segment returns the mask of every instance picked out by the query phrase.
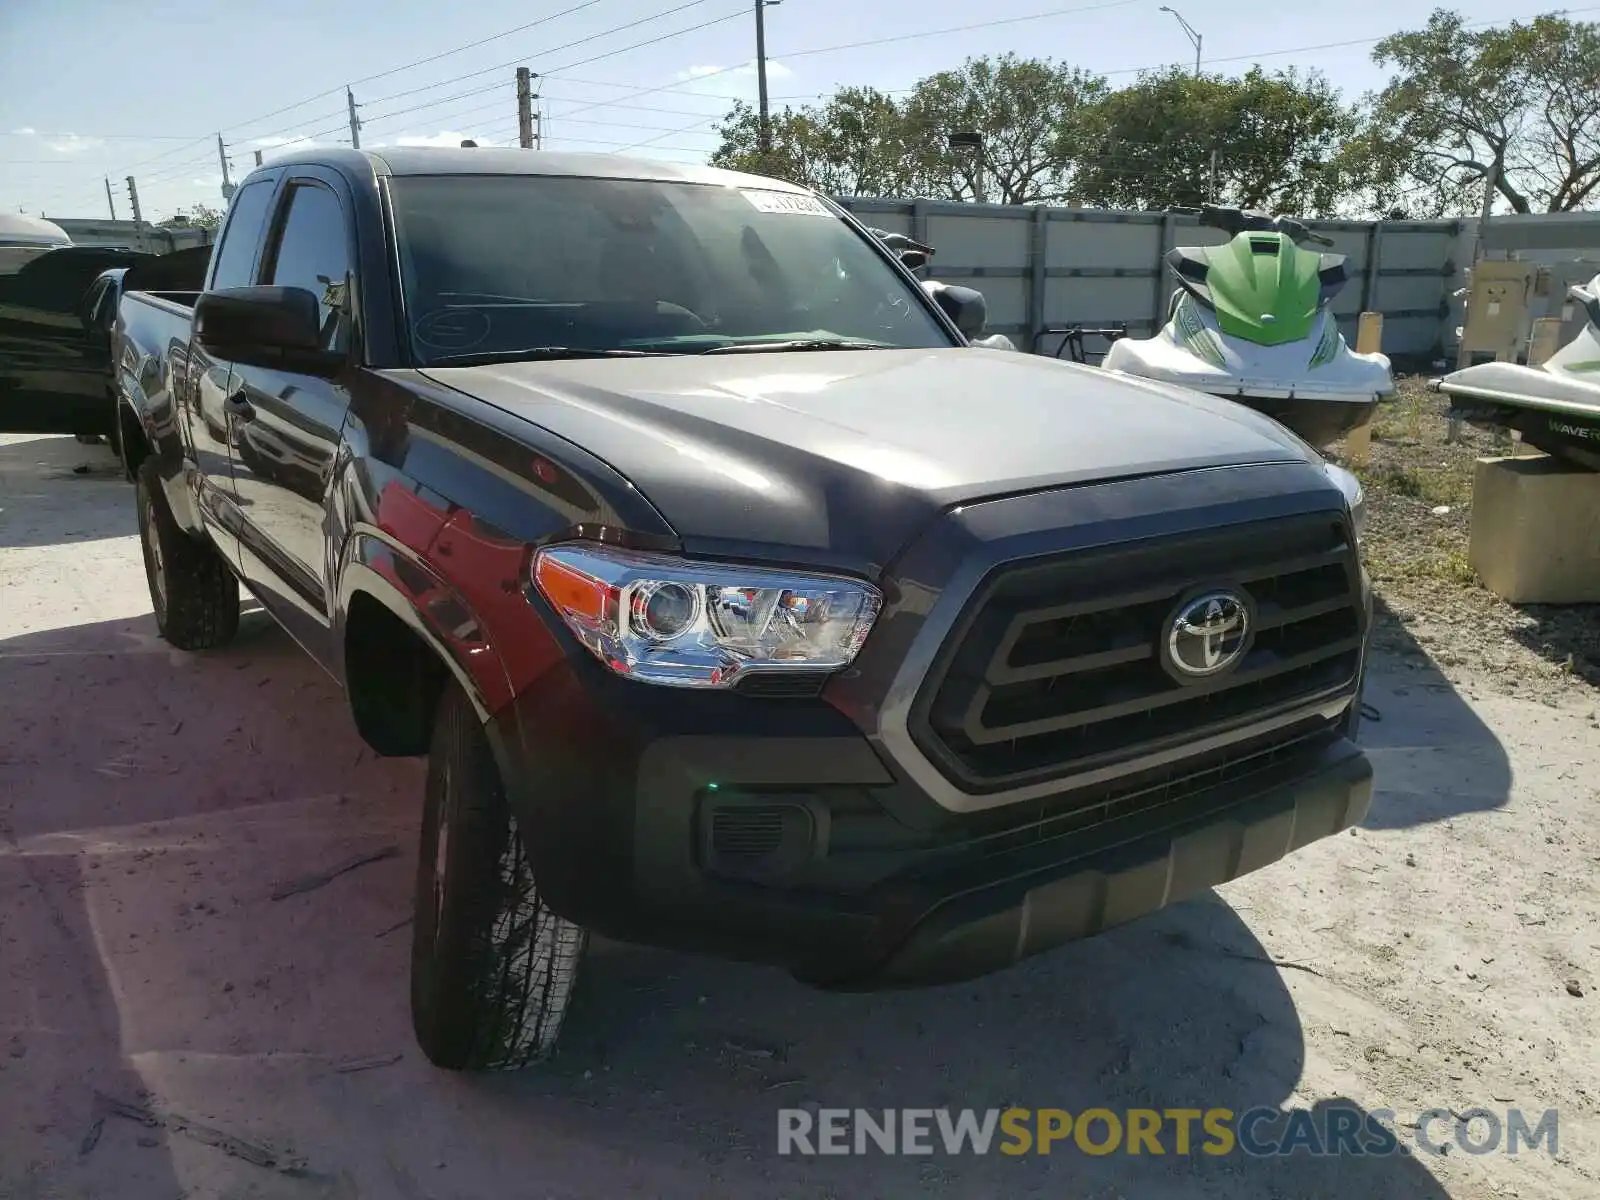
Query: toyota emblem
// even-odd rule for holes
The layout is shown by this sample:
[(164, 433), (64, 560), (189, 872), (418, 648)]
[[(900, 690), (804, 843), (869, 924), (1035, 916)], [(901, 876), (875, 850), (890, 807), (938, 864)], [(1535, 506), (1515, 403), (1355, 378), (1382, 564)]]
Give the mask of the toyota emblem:
[(1198, 595), (1181, 603), (1169, 620), (1162, 649), (1163, 664), (1180, 683), (1193, 683), (1222, 674), (1237, 665), (1248, 649), (1252, 633), (1251, 609), (1247, 597), (1229, 590), (1215, 590)]

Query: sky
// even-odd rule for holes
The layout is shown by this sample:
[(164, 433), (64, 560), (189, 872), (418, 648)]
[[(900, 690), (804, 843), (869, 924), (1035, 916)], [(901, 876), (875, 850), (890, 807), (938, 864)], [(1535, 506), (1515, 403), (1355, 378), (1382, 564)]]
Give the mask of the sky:
[[(285, 146), (350, 143), (343, 87), (351, 85), (362, 120), (362, 146), (516, 142), (515, 67), (535, 71), (544, 147), (702, 162), (718, 143), (714, 128), (734, 99), (755, 99), (754, 18), (752, 0), (556, 0), (539, 7), (502, 0), (441, 4), (436, 0), (142, 0), (0, 0), (0, 209), (64, 217), (107, 217), (106, 177), (119, 219), (131, 216), (124, 177), (136, 177), (143, 217), (154, 221), (199, 204), (222, 207), (219, 132), (235, 179)], [(869, 85), (893, 92), (972, 56), (1006, 53), (1059, 59), (1126, 83), (1144, 69), (1194, 63), (1194, 48), (1179, 23), (1154, 0), (991, 0), (981, 5), (929, 0), (900, 9), (852, 0), (783, 0), (765, 10), (770, 95), (775, 109), (814, 102), (840, 85)], [(1282, 1), (1180, 0), (1175, 6), (1202, 37), (1202, 57), (1213, 69), (1238, 74), (1251, 66), (1317, 68), (1352, 99), (1386, 80), (1368, 58), (1374, 40), (1424, 24), (1435, 0)], [(1553, 10), (1535, 0), (1458, 0), (1450, 6), (1473, 22), (1503, 21)], [(1600, 12), (1576, 0), (1569, 13)]]

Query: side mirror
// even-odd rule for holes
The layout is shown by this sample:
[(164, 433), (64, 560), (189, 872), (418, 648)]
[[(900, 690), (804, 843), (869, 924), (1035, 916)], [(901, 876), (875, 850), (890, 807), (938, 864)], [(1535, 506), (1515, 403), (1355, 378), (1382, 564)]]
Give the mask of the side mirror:
[(974, 289), (944, 284), (937, 281), (928, 281), (923, 286), (930, 296), (964, 336), (971, 338), (978, 336), (985, 327), (987, 318), (986, 302), (982, 293)]
[(926, 266), (930, 260), (930, 255), (919, 249), (905, 249), (898, 254), (899, 261), (908, 269), (914, 271)]
[(344, 355), (323, 349), (321, 314), (317, 296), (307, 289), (291, 287), (254, 286), (222, 289), (201, 294), (196, 304), (194, 322), (196, 340), (207, 350), (226, 360), (311, 374), (333, 374), (344, 361)]

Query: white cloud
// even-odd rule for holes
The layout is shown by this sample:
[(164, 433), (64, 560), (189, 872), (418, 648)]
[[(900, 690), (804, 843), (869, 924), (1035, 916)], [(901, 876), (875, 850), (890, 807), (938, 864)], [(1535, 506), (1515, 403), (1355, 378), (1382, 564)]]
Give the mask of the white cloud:
[(252, 147), (267, 149), (295, 148), (296, 149), (313, 147), (320, 144), (313, 139), (302, 137), (269, 136), (251, 140), (248, 144)]
[[(693, 65), (677, 73), (677, 79), (684, 81), (696, 80), (710, 77), (739, 77), (754, 78), (756, 74), (756, 63), (753, 60), (733, 67), (714, 65)], [(790, 78), (795, 73), (780, 62), (769, 59), (767, 65), (768, 80)]]
[[(94, 149), (105, 145), (103, 139), (81, 136), (74, 133), (55, 135), (49, 140), (43, 141), (44, 146), (55, 153), (70, 155)], [(35, 128), (29, 125), (11, 130), (11, 135), (43, 140)]]
[(462, 140), (475, 140), (480, 147), (493, 147), (510, 143), (501, 140), (486, 138), (465, 132), (446, 130), (435, 134), (419, 135), (403, 135), (396, 139), (396, 144), (401, 147), (459, 147)]
[(70, 133), (59, 139), (45, 143), (49, 149), (57, 153), (69, 155), (80, 153), (94, 149), (104, 144), (103, 140), (94, 138), (84, 137)]

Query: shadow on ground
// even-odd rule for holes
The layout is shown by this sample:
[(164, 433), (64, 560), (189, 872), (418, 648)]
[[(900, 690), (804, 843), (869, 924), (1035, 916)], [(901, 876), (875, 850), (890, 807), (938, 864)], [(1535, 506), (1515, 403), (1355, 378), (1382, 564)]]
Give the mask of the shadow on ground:
[[(107, 444), (86, 445), (69, 436), (0, 439), (0, 549), (45, 546), (94, 541), (136, 533), (136, 522), (132, 489), (127, 486), (120, 464)], [(109, 499), (124, 491), (125, 504)]]
[[(970, 985), (862, 997), (814, 993), (777, 972), (608, 943), (593, 947), (560, 1058), (543, 1068), (496, 1078), (451, 1077), (419, 1059), (407, 1019), (408, 917), (421, 770), (415, 761), (374, 761), (359, 743), (335, 686), (259, 613), (230, 648), (201, 657), (170, 651), (147, 618), (80, 626), (0, 642), (0, 926), (10, 1057), (0, 1059), (0, 1195), (308, 1196), (817, 1197), (859, 1196), (1426, 1197), (1446, 1194), (1413, 1157), (1331, 1159), (1188, 1155), (1094, 1157), (1061, 1145), (1049, 1156), (780, 1158), (775, 1151), (779, 1109), (797, 1107), (1245, 1108), (1293, 1104), (1305, 1057), (1303, 1032), (1283, 977), (1238, 915), (1213, 894)], [(1428, 819), (1404, 794), (1393, 795), (1395, 819)]]
[(1372, 657), (1364, 696), (1375, 715), (1363, 723), (1359, 737), (1374, 763), (1377, 787), (1367, 827), (1396, 829), (1502, 807), (1509, 798), (1512, 776), (1509, 759), (1499, 740), (1446, 677), (1437, 670), (1424, 649), (1379, 599), (1376, 605), (1377, 643), (1382, 649)]
[(1510, 627), (1510, 635), (1530, 650), (1595, 687), (1600, 688), (1600, 604), (1566, 606), (1534, 605), (1517, 606), (1518, 621)]

